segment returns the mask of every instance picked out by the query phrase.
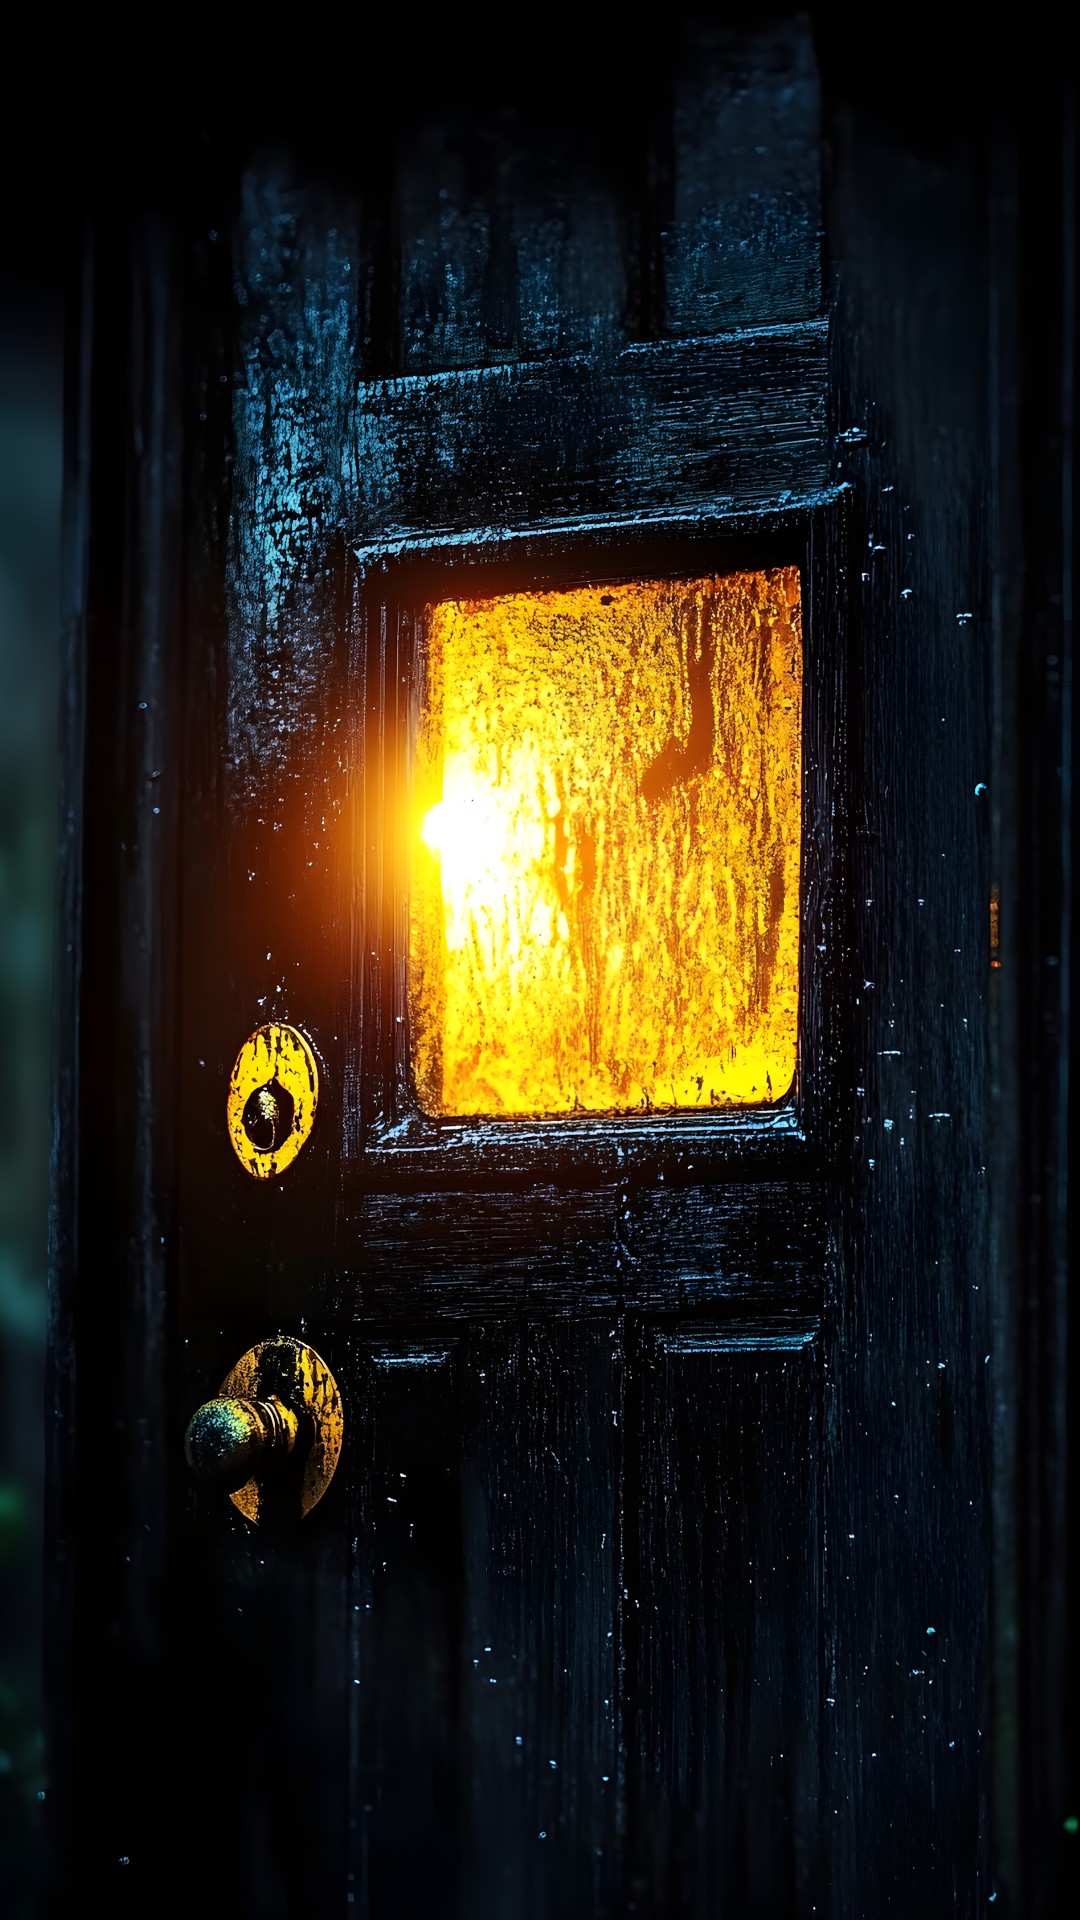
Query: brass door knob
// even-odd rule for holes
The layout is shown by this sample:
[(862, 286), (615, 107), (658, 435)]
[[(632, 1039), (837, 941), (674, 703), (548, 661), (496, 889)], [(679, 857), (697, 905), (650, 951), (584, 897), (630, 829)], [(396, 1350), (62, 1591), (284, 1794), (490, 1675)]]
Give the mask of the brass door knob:
[(295, 1446), (299, 1425), (298, 1416), (276, 1396), (262, 1402), (222, 1396), (201, 1406), (190, 1421), (185, 1438), (185, 1453), (189, 1466), (198, 1477), (217, 1482), (225, 1492), (234, 1493), (249, 1480), (264, 1473), (274, 1455), (287, 1456)]
[(343, 1417), (340, 1395), (332, 1373), (313, 1348), (287, 1336), (277, 1336), (250, 1349), (224, 1379), (217, 1397), (199, 1407), (188, 1424), (184, 1451), (192, 1472), (228, 1493), (234, 1505), (255, 1525), (272, 1518), (283, 1520), (305, 1516), (321, 1498), (333, 1476), (341, 1450)]

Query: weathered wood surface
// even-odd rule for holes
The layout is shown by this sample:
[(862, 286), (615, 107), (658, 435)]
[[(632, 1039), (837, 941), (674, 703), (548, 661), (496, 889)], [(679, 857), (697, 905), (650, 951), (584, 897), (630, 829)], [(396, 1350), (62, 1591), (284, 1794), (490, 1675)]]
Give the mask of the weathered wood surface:
[[(672, 522), (736, 561), (751, 517), (780, 508), (772, 537), (800, 556), (830, 480), (825, 323), (802, 232), (817, 190), (818, 148), (806, 113), (789, 126), (786, 183), (801, 140), (805, 195), (776, 198), (795, 279), (774, 308), (767, 249), (750, 272), (736, 244), (726, 307), (715, 282), (694, 323), (687, 249), (668, 250), (646, 166), (624, 178), (642, 204), (620, 215), (583, 120), (554, 139), (564, 175), (527, 167), (531, 135), (518, 119), (468, 127), (438, 114), (395, 149), (392, 295), (366, 192), (308, 184), (275, 162), (249, 174), (239, 229), (228, 582), (207, 665), (225, 695), (227, 839), (207, 827), (188, 855), (187, 1163), (203, 1204), (187, 1213), (184, 1380), (197, 1398), (210, 1352), (299, 1317), (334, 1366), (351, 1413), (346, 1463), (318, 1525), (344, 1524), (352, 1570), (340, 1637), (320, 1653), (328, 1676), (338, 1647), (350, 1741), (348, 1887), (361, 1913), (424, 1911), (437, 1898), (466, 1914), (622, 1913), (634, 1897), (708, 1903), (715, 1890), (809, 1885), (816, 1815), (801, 1765), (779, 1739), (787, 1693), (816, 1647), (816, 1341), (836, 1278), (835, 1189), (822, 1184), (829, 1127), (806, 1141), (796, 1112), (706, 1124), (432, 1128), (411, 1109), (404, 1033), (402, 879), (396, 860), (415, 695), (416, 583), (435, 551), (513, 570), (643, 565), (626, 549), (651, 523), (670, 552)], [(213, 1098), (242, 1006), (302, 1022), (324, 1064), (319, 1140), (261, 1212), (237, 1168), (220, 1164)], [(821, 1057), (838, 879), (827, 827), (806, 857), (813, 936), (805, 1059)], [(697, 1561), (735, 1542), (797, 1571), (795, 1596), (743, 1586), (730, 1622), (725, 1576)], [(840, 783), (837, 671), (826, 640), (807, 792)], [(326, 1603), (322, 1572), (298, 1556), (276, 1612)], [(702, 1702), (686, 1701), (671, 1647), (708, 1635)], [(807, 564), (807, 603), (835, 606), (837, 542)], [(772, 163), (756, 155), (743, 175), (746, 224)], [(233, 1539), (230, 1584), (247, 1579), (243, 1540)], [(777, 1425), (761, 1459), (746, 1420)], [(652, 1728), (674, 1715), (685, 1727), (657, 1749)], [(747, 1807), (728, 1805), (748, 1767), (755, 1786)], [(706, 1746), (696, 1772), (682, 1760), (686, 1740)], [(760, 110), (775, 131), (775, 86)], [(665, 320), (664, 275), (680, 325)]]
[(609, 353), (633, 337), (633, 261), (630, 255), (626, 195), (627, 129), (619, 130), (614, 114), (606, 125), (602, 98), (599, 116), (559, 126), (544, 111), (516, 115), (500, 107), (445, 112), (398, 135), (396, 256), (400, 275), (399, 348), (401, 369), (413, 374), (584, 352)]
[[(633, 345), (606, 359), (595, 354), (496, 368), (363, 384), (342, 453), (353, 538), (360, 544), (498, 527), (560, 523), (601, 512), (654, 517), (669, 509), (709, 511), (718, 505), (784, 504), (825, 487), (830, 473), (824, 382), (827, 323), (814, 319), (788, 327), (766, 327), (701, 341)], [(287, 389), (275, 401), (288, 406)]]
[(413, 1111), (400, 1123), (373, 1127), (364, 1140), (362, 1176), (363, 1190), (432, 1184), (469, 1187), (482, 1180), (542, 1180), (556, 1165), (564, 1181), (584, 1187), (626, 1177), (661, 1179), (678, 1184), (694, 1183), (695, 1172), (737, 1176), (740, 1170), (791, 1171), (814, 1164), (815, 1155), (792, 1105), (698, 1116), (683, 1111), (673, 1117), (637, 1114), (579, 1122), (559, 1118), (507, 1125), (482, 1121), (436, 1121)]
[(51, 1488), (49, 1563), (51, 1713), (56, 1728), (55, 1806), (47, 1801), (59, 1869), (84, 1885), (120, 1877), (120, 1862), (137, 1861), (140, 1886), (155, 1878), (168, 1817), (143, 1759), (168, 1711), (170, 1616), (159, 1604), (172, 1549), (169, 1504), (175, 1426), (168, 1305), (173, 1274), (169, 1185), (176, 1110), (171, 1068), (178, 843), (174, 780), (177, 768), (181, 372), (179, 336), (179, 247), (168, 223), (143, 217), (121, 235), (103, 231), (78, 259), (71, 328), (79, 380), (65, 448), (68, 496), (64, 717), (65, 774), (58, 1061), (53, 1147), (54, 1206), (50, 1250), (52, 1368), (48, 1412)]
[[(989, 340), (980, 254), (981, 195), (973, 156), (942, 179), (931, 159), (908, 159), (902, 205), (882, 224), (895, 157), (889, 136), (858, 115), (843, 127), (829, 227), (841, 291), (833, 373), (844, 470), (860, 504), (858, 743), (854, 775), (852, 1036), (856, 1104), (845, 1205), (844, 1274), (828, 1356), (823, 1576), (825, 1647), (824, 1816), (830, 1828), (833, 1902), (838, 1913), (900, 1905), (908, 1912), (975, 1914), (993, 1892), (987, 1819), (990, 1393), (988, 1107), (990, 835), (989, 571), (982, 496), (988, 455), (983, 414)], [(946, 261), (953, 291), (946, 309), (938, 296)]]
[(821, 111), (818, 76), (812, 43), (790, 20), (741, 30), (715, 22), (695, 21), (684, 35), (673, 69), (669, 202), (662, 241), (665, 326), (677, 337), (805, 318), (821, 308), (823, 241), (820, 172), (808, 159), (818, 148)]
[(642, 1439), (632, 1458), (625, 1507), (625, 1630), (627, 1670), (627, 1812), (628, 1894), (638, 1911), (665, 1914), (733, 1912), (801, 1915), (821, 1906), (826, 1877), (820, 1820), (820, 1746), (828, 1709), (821, 1692), (820, 1644), (805, 1624), (819, 1614), (821, 1574), (818, 1481), (822, 1468), (820, 1359), (810, 1353), (672, 1353), (631, 1370), (626, 1418)]
[[(86, 772), (85, 889), (68, 910), (89, 951), (64, 1112), (81, 1145), (60, 1186), (71, 1230), (58, 1244), (61, 1387), (82, 1383), (62, 1522), (75, 1573), (72, 1883), (105, 1892), (115, 1912), (152, 1910), (163, 1882), (260, 1913), (550, 1915), (980, 1913), (995, 1884), (987, 1842), (989, 1393), (1008, 1342), (988, 1332), (988, 819), (990, 606), (1008, 658), (1020, 644), (993, 599), (986, 517), (990, 312), (1012, 254), (985, 257), (984, 128), (945, 157), (914, 125), (831, 108), (830, 361), (822, 360), (818, 97), (804, 28), (732, 34), (671, 24), (633, 125), (609, 148), (575, 89), (560, 115), (456, 112), (415, 100), (383, 152), (317, 132), (293, 158), (236, 143), (166, 210), (182, 271), (154, 336), (174, 369), (168, 311), (184, 314), (185, 376), (164, 442), (125, 380), (126, 334), (102, 359), (88, 483), (96, 537), (82, 650), (97, 722)], [(620, 525), (668, 516), (737, 527), (787, 490), (806, 527), (809, 619), (808, 858), (806, 1027), (828, 1071), (802, 1081), (798, 1112), (702, 1170), (655, 1132), (622, 1168), (542, 1129), (504, 1152), (487, 1139), (395, 1133), (403, 894), (381, 825), (404, 764), (399, 696), (414, 638), (398, 575), (434, 543), (509, 529), (526, 573), (546, 526), (601, 566)], [(308, 1334), (336, 1371), (347, 1405), (346, 1456), (334, 1486), (301, 1535), (267, 1541), (181, 1482), (182, 1424), (246, 1345), (281, 1326)], [(311, 1030), (327, 1073), (317, 1135), (291, 1183), (247, 1183), (224, 1139), (224, 1086), (250, 1029), (277, 1015)], [(167, 686), (172, 723), (136, 751), (139, 702)], [(849, 481), (848, 523), (818, 511), (821, 490)], [(90, 1294), (75, 1253), (91, 1244), (106, 1278)], [(131, 268), (114, 258), (101, 298), (108, 312)], [(141, 301), (162, 263), (140, 253)], [(147, 857), (159, 818), (180, 835)], [(100, 1462), (115, 1512), (101, 1525)], [(181, 1757), (174, 1800), (158, 1785)]]
[[(328, 573), (340, 576), (345, 546), (368, 568), (389, 553), (427, 549), (443, 537), (499, 535), (526, 528), (570, 535), (592, 520), (641, 524), (797, 505), (825, 492), (831, 473), (825, 402), (826, 323), (818, 320), (702, 341), (630, 347), (609, 359), (582, 357), (358, 384), (353, 376), (351, 326), (334, 304), (325, 323), (327, 266), (311, 263), (313, 236), (295, 238), (308, 270), (272, 299), (253, 286), (242, 316), (243, 368), (234, 397), (236, 485), (231, 542), (230, 748), (255, 777), (289, 763), (295, 779), (303, 764), (286, 750), (283, 704), (288, 695), (289, 730), (327, 699), (329, 659), (325, 633)], [(319, 195), (303, 214), (308, 225), (324, 212)]]
[(516, 1313), (550, 1311), (586, 1315), (634, 1310), (673, 1314), (702, 1309), (772, 1311), (779, 1321), (821, 1307), (826, 1269), (826, 1198), (820, 1186), (793, 1182), (713, 1189), (531, 1187), (515, 1193), (369, 1195), (356, 1210), (356, 1265), (342, 1278), (343, 1298), (354, 1288), (357, 1313), (390, 1311), (406, 1297), (432, 1315), (502, 1317)]

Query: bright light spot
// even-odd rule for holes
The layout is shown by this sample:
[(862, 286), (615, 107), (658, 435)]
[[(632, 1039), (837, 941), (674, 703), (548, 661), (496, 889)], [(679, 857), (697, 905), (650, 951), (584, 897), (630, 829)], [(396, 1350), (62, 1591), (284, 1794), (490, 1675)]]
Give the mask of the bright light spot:
[(544, 811), (539, 793), (533, 808), (528, 805), (531, 769), (516, 765), (514, 781), (497, 789), (465, 757), (448, 755), (444, 765), (443, 798), (426, 811), (421, 828), (421, 840), (440, 861), (446, 944), (452, 954), (480, 932), (506, 952), (516, 953), (520, 948), (510, 896), (527, 882), (528, 870), (543, 857), (547, 837)]

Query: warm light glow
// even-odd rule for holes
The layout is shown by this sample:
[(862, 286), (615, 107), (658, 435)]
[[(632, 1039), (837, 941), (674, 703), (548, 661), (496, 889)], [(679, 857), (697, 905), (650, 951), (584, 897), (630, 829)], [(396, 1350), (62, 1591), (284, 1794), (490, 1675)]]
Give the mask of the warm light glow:
[(425, 845), (440, 858), (448, 947), (454, 952), (468, 936), (468, 918), (483, 902), (496, 903), (505, 891), (507, 870), (513, 865), (515, 853), (515, 821), (511, 796), (476, 777), (475, 769), (460, 756), (449, 756), (444, 764), (444, 797), (426, 812), (420, 834)]
[(801, 782), (800, 723), (802, 666), (798, 569), (785, 568), (695, 581), (662, 581), (441, 603), (429, 609), (427, 669), (414, 787), (418, 809), (412, 882), (409, 994), (413, 1063), (420, 1103), (435, 1114), (531, 1114), (747, 1104), (777, 1098), (790, 1087), (796, 1063)]

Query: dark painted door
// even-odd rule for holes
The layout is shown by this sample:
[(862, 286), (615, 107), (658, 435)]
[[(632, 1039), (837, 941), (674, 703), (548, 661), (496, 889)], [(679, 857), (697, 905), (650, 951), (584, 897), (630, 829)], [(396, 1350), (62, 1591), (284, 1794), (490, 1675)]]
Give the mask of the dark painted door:
[[(822, 103), (810, 29), (798, 22), (752, 29), (673, 28), (661, 47), (568, 77), (555, 59), (489, 98), (459, 63), (451, 88), (433, 62), (394, 113), (206, 137), (148, 188), (149, 212), (99, 219), (89, 259), (75, 448), (90, 475), (71, 525), (90, 628), (71, 779), (85, 808), (78, 1073), (67, 1090), (82, 1145), (60, 1156), (61, 1265), (84, 1276), (58, 1319), (58, 1392), (79, 1372), (56, 1572), (73, 1626), (54, 1658), (78, 1699), (66, 1779), (81, 1886), (108, 1886), (116, 1910), (155, 1910), (163, 1888), (255, 1915), (784, 1915), (976, 1911), (986, 1899), (981, 1745), (987, 1696), (986, 1069), (989, 938), (987, 569), (978, 525), (986, 328), (972, 177), (912, 160), (904, 216), (889, 226), (887, 164), (864, 127), (840, 124), (824, 231)], [(632, 1111), (539, 1119), (425, 1116), (414, 1083), (407, 839), (432, 605), (798, 569), (803, 640), (797, 1077), (783, 1098), (689, 1113), (646, 1095)], [(249, 1346), (281, 1332), (310, 1341), (334, 1370), (344, 1405), (344, 1454), (328, 1493), (302, 1524), (255, 1527), (185, 1471), (184, 1424)], [(247, 1036), (275, 1021), (300, 1030), (319, 1065), (319, 1111), (294, 1164), (257, 1180), (240, 1166), (225, 1123), (230, 1073)], [(86, 1504), (105, 1481), (115, 1526)]]

